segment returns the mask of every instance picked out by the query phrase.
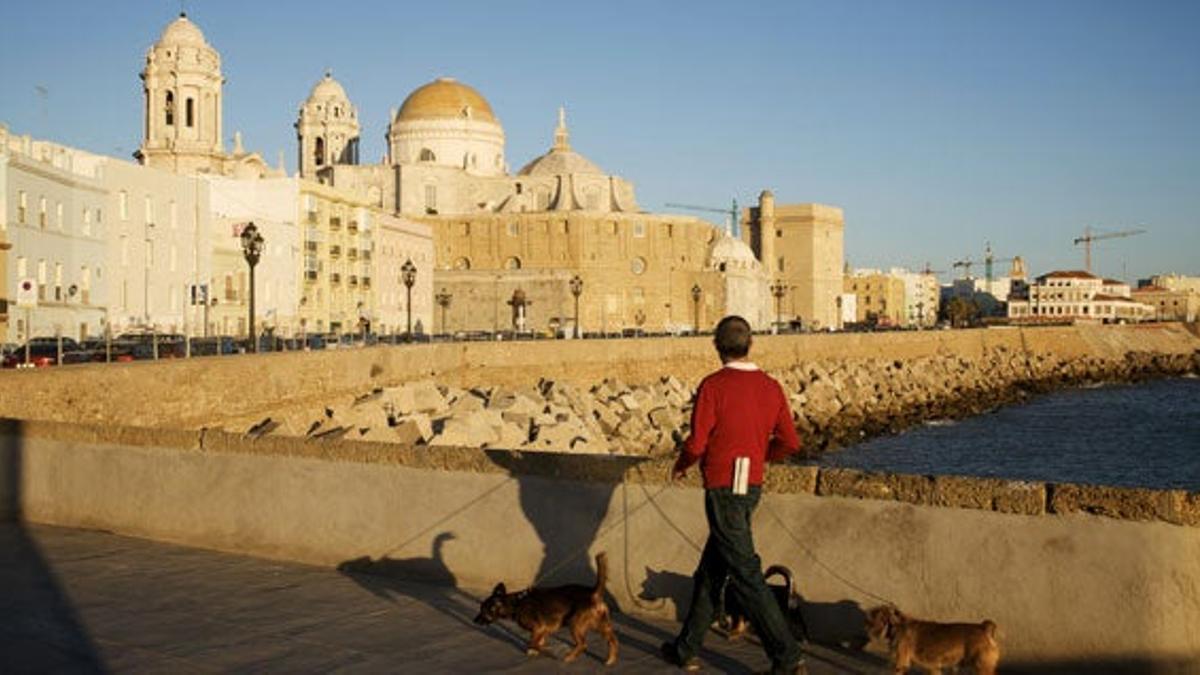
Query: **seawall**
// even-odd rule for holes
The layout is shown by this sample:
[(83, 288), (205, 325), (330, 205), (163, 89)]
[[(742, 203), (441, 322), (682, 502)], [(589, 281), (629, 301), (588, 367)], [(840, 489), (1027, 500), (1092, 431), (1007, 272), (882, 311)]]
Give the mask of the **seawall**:
[[(220, 432), (11, 421), (0, 424), (0, 501), (32, 522), (110, 530), (116, 533), (270, 557), (438, 580), (479, 592), (502, 579), (511, 585), (589, 580), (591, 554), (607, 549), (613, 567), (608, 589), (623, 612), (676, 616), (687, 606), (689, 576), (706, 532), (697, 483), (667, 484), (667, 461), (633, 457), (568, 455), (454, 448), (408, 448), (340, 440), (252, 439)], [(809, 467), (774, 468), (754, 527), (764, 562), (792, 567), (805, 600), (805, 618), (818, 640), (851, 643), (861, 639), (861, 610), (887, 598), (915, 615), (942, 620), (995, 620), (1000, 626), (1008, 665), (1035, 664), (1052, 670), (1188, 672), (1200, 658), (1200, 495), (1175, 491), (1123, 490), (922, 476), (884, 476)]]

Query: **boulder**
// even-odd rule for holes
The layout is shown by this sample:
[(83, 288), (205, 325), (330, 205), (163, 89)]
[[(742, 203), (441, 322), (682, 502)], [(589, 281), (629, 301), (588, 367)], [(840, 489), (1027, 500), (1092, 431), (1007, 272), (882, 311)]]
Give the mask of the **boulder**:
[[(462, 415), (454, 416), (445, 420), (442, 430), (430, 441), (430, 445), (441, 446), (485, 447), (500, 439), (498, 428), (503, 423), (497, 411), (480, 410)], [(500, 420), (500, 424), (494, 424), (494, 420)]]

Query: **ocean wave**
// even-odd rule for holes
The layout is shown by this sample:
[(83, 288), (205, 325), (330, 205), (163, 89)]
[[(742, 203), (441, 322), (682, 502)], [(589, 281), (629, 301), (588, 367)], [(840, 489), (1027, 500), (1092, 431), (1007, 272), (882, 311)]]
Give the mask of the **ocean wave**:
[(951, 419), (934, 419), (932, 420), (927, 420), (923, 422), (923, 426), (932, 427), (947, 427), (955, 425), (958, 421)]

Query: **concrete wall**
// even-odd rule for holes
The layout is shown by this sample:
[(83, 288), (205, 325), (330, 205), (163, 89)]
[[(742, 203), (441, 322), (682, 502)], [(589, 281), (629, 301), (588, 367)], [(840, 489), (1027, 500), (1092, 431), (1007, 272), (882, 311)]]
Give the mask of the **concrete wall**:
[[(706, 532), (698, 484), (665, 485), (668, 461), (391, 446), (340, 441), (246, 440), (229, 434), (10, 421), (0, 426), (1, 503), (19, 507), (28, 521), (90, 528), (210, 548), (450, 582), (476, 592), (502, 579), (511, 585), (589, 580), (591, 553), (607, 549), (612, 563), (609, 591), (623, 612), (677, 616), (685, 609), (689, 579)], [(971, 502), (964, 486), (943, 486), (941, 493), (975, 508), (951, 508), (895, 501), (924, 493), (910, 485), (935, 479), (916, 477), (864, 478), (800, 467), (775, 467), (754, 527), (765, 564), (784, 563), (796, 572), (810, 626), (819, 639), (852, 640), (860, 632), (861, 609), (886, 598), (917, 616), (946, 620), (994, 619), (1000, 626), (1007, 661), (1057, 669), (1170, 666), (1184, 673), (1200, 656), (1200, 527), (1123, 519), (1153, 517), (1144, 512), (1112, 512), (1110, 518), (1070, 509), (1091, 498), (1065, 487), (989, 482), (991, 498)], [(1194, 517), (1199, 495), (1179, 494), (1180, 500)], [(1062, 513), (1056, 513), (1055, 494), (1066, 494)], [(893, 483), (889, 491), (870, 486), (872, 480)], [(850, 494), (866, 494), (884, 499), (857, 499)]]
[[(669, 374), (691, 383), (718, 365), (708, 337), (600, 341), (478, 342), (390, 346), (311, 353), (281, 353), (172, 361), (88, 365), (30, 371), (0, 371), (0, 416), (23, 419), (104, 422), (141, 426), (197, 427), (287, 403), (324, 402), (335, 396), (426, 377), (457, 386), (494, 385), (523, 386), (545, 377), (587, 386), (613, 375), (631, 383), (648, 382)], [(1119, 357), (1130, 352), (1191, 353), (1200, 347), (1200, 338), (1179, 323), (1138, 326), (1094, 326), (757, 337), (752, 357), (766, 369), (780, 369), (811, 361), (868, 358), (908, 359), (941, 354), (976, 359), (997, 346), (1069, 358), (1093, 355)]]

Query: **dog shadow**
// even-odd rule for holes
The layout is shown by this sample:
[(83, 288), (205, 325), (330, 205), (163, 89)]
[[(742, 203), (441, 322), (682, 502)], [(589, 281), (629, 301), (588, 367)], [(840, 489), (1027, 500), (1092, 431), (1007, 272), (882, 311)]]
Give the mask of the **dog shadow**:
[[(464, 626), (474, 629), (473, 617), (480, 600), (458, 588), (458, 580), (446, 564), (444, 555), (445, 547), (457, 538), (452, 532), (443, 532), (433, 537), (430, 556), (397, 559), (384, 556), (375, 559), (365, 556), (345, 561), (336, 566), (337, 571), (377, 597), (396, 603), (403, 598), (416, 600)], [(519, 636), (508, 630), (504, 636), (492, 634), (494, 638), (520, 646), (524, 644)]]
[(646, 576), (642, 583), (641, 589), (637, 597), (642, 600), (654, 602), (661, 601), (670, 601), (674, 609), (674, 620), (681, 624), (685, 618), (692, 593), (693, 580), (691, 576), (663, 570), (657, 571), (646, 565), (645, 570)]
[(866, 630), (866, 613), (858, 603), (850, 600), (843, 600), (835, 602), (811, 602), (799, 594), (799, 610), (808, 628), (810, 642), (845, 652), (862, 652), (869, 642), (869, 637)]

